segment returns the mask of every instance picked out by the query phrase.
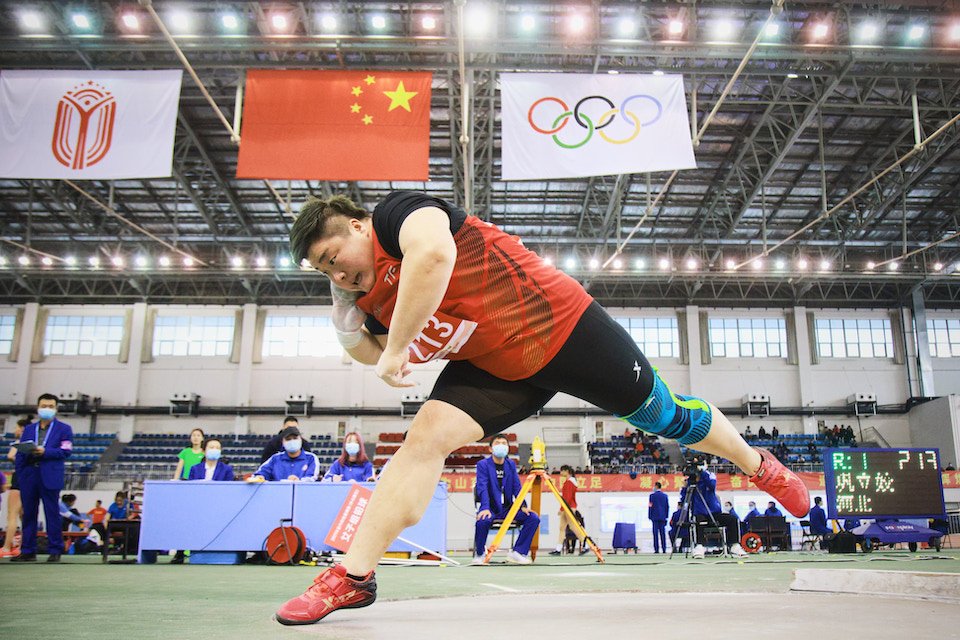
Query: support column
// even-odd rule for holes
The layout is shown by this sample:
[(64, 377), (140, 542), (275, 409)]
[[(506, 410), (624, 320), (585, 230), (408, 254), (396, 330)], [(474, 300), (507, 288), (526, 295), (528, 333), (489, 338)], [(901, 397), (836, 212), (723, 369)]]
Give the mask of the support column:
[(929, 338), (927, 330), (927, 319), (922, 287), (918, 286), (913, 289), (911, 297), (912, 306), (913, 328), (915, 336), (917, 377), (920, 396), (936, 396), (932, 363), (929, 346)]
[[(798, 306), (793, 308), (796, 336), (798, 376), (799, 386), (800, 404), (803, 408), (814, 406), (815, 402), (813, 387), (814, 369), (811, 357), (810, 330), (807, 320), (807, 312), (805, 307)], [(817, 422), (815, 417), (805, 416), (802, 420), (803, 434), (817, 434)]]
[[(257, 305), (253, 303), (243, 304), (242, 312), (239, 360), (235, 393), (235, 405), (239, 407), (250, 407), (250, 397), (252, 385), (253, 352), (257, 318)], [(236, 416), (234, 424), (234, 434), (237, 436), (249, 434), (249, 416)]]
[[(8, 396), (5, 401), (13, 405), (26, 405), (35, 406), (35, 399), (27, 396), (32, 364), (31, 360), (33, 343), (35, 338), (37, 318), (39, 313), (39, 303), (27, 303), (24, 307), (21, 325), (19, 329), (19, 342), (15, 367), (7, 382), (9, 387)], [(17, 422), (22, 416), (12, 414), (6, 417), (5, 433), (13, 433)]]
[(699, 396), (707, 395), (704, 389), (704, 366), (702, 362), (700, 323), (700, 311), (698, 306), (690, 305), (686, 307), (686, 326), (677, 328), (687, 333), (688, 356), (689, 362), (688, 368), (689, 378), (689, 393)]
[[(140, 302), (133, 304), (131, 316), (128, 354), (125, 375), (119, 391), (120, 400), (126, 407), (136, 407), (139, 402), (139, 393), (143, 363), (142, 356), (145, 337), (147, 310), (147, 303)], [(117, 435), (118, 440), (123, 443), (130, 442), (135, 431), (136, 417), (132, 415), (125, 415), (121, 417)]]

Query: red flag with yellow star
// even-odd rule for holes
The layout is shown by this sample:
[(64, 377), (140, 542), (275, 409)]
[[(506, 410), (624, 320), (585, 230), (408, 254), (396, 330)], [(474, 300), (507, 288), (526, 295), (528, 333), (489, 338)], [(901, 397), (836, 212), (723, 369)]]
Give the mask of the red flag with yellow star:
[(252, 70), (247, 73), (237, 174), (238, 178), (271, 179), (357, 180), (401, 180), (424, 181), (428, 179), (430, 106), (432, 73), (425, 72), (334, 71), (282, 71)]

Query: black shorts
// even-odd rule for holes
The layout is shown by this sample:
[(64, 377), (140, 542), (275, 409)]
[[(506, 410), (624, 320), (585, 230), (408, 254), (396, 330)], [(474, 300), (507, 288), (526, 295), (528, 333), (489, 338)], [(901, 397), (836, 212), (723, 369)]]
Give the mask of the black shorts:
[(569, 337), (555, 357), (537, 373), (527, 379), (506, 381), (478, 368), (467, 361), (450, 361), (443, 369), (430, 395), (430, 399), (442, 401), (457, 407), (469, 415), (483, 428), (485, 436), (496, 434), (536, 413), (559, 391), (586, 401), (615, 415), (628, 415), (636, 411), (649, 396), (653, 385), (653, 369), (630, 335), (594, 301), (583, 314)]

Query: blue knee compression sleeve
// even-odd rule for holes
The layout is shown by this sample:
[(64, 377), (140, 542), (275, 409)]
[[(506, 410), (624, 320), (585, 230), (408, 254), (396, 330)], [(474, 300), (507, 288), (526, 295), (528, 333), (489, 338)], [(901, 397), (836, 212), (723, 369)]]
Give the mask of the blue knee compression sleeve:
[(653, 391), (640, 408), (631, 414), (620, 418), (643, 431), (676, 440), (681, 444), (690, 445), (703, 440), (709, 432), (712, 422), (712, 410), (706, 402), (698, 398), (677, 395), (673, 394), (655, 369)]

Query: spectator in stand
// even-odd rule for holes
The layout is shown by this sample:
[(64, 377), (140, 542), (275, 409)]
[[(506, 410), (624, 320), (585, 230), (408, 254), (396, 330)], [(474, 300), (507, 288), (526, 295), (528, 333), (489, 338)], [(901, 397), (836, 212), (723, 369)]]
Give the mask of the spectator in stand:
[(623, 435), (624, 438), (629, 440), (633, 435), (636, 431), (630, 428), (631, 427), (626, 427), (624, 432)]
[(58, 399), (54, 394), (44, 393), (38, 397), (38, 422), (25, 427), (22, 437), (22, 443), (32, 443), (32, 448), (25, 451), (18, 450), (15, 459), (15, 468), (21, 492), (23, 511), (23, 534), (20, 554), (10, 560), (14, 562), (35, 562), (39, 509), (42, 501), (47, 526), (48, 546), (48, 562), (59, 562), (64, 546), (60, 528), (56, 526), (59, 516), (59, 494), (65, 483), (65, 460), (72, 454), (72, 426), (56, 418)]
[(756, 506), (756, 504), (753, 500), (748, 503), (750, 510), (743, 520), (744, 529), (748, 531), (750, 530), (750, 522), (752, 518), (756, 517), (761, 515)]
[(812, 534), (824, 536), (833, 532), (828, 525), (826, 515), (821, 505), (822, 501), (821, 497), (818, 496), (814, 498), (814, 505), (811, 509), (809, 514), (810, 530)]
[(224, 481), (234, 481), (234, 475), (232, 466), (221, 460), (222, 452), (222, 445), (218, 439), (210, 438), (205, 441), (203, 446), (204, 456), (204, 462), (193, 466), (187, 480)]
[(743, 436), (745, 440), (751, 440), (755, 437), (753, 433), (750, 425), (747, 425), (747, 426), (744, 432)]
[(323, 477), (322, 481), (343, 482), (372, 482), (376, 480), (376, 475), (372, 464), (367, 457), (360, 434), (356, 432), (346, 433), (343, 444), (343, 449), (339, 458), (335, 460)]
[[(475, 494), (479, 508), (476, 518), (475, 531), (474, 564), (482, 564), (486, 551), (486, 539), (494, 520), (504, 518), (511, 508), (521, 488), (521, 484), (515, 463), (509, 458), (509, 443), (503, 435), (496, 435), (491, 442), (491, 456), (482, 459), (476, 466), (476, 481)], [(540, 519), (537, 514), (529, 510), (524, 501), (514, 520), (520, 528), (520, 532), (511, 551), (507, 557), (508, 561), (516, 564), (527, 565), (532, 564), (529, 552), (534, 535), (539, 530)]]
[(115, 500), (108, 508), (108, 520), (124, 520), (129, 518), (130, 506), (126, 494), (122, 491), (118, 491), (115, 495)]
[[(6, 491), (7, 497), (7, 518), (4, 543), (0, 553), (0, 558), (11, 557), (19, 555), (19, 548), (14, 548), (14, 540), (20, 525), (23, 510), (22, 509), (21, 497), (18, 480), (18, 475), (15, 470), (10, 473), (8, 480), (9, 486)], [(7, 459), (13, 463), (16, 458), (17, 450), (15, 446), (20, 441), (25, 427), (33, 421), (28, 417), (17, 421), (14, 433), (14, 440), (7, 454)]]
[(778, 428), (774, 425), (771, 432), (771, 437), (776, 440), (779, 436), (779, 432)]
[[(260, 463), (262, 464), (276, 454), (284, 451), (282, 434), (285, 429), (289, 427), (294, 427), (299, 429), (299, 422), (297, 418), (293, 416), (286, 416), (283, 421), (281, 429), (271, 438), (265, 446), (261, 454), (261, 459)], [(302, 444), (302, 450), (306, 452), (311, 452), (311, 447), (309, 441), (301, 436)]]
[(662, 484), (659, 482), (655, 482), (655, 491), (650, 494), (648, 502), (648, 519), (651, 520), (653, 533), (654, 545), (654, 553), (666, 553), (666, 544), (665, 529), (669, 513), (669, 503), (667, 495), (662, 490)]
[(578, 466), (575, 471), (574, 473), (577, 475), (581, 475), (582, 474), (582, 470), (581, 467)]
[[(575, 517), (579, 516), (577, 509), (577, 493), (578, 485), (573, 468), (569, 465), (563, 465), (560, 470), (560, 477), (561, 497)], [(578, 543), (583, 542), (583, 536), (574, 529), (565, 511), (561, 508), (558, 513), (558, 542), (554, 551), (550, 552), (550, 555), (561, 555), (568, 527), (576, 534)]]
[(190, 469), (203, 460), (203, 450), (202, 446), (205, 436), (203, 430), (199, 428), (194, 428), (190, 434), (190, 447), (186, 447), (179, 452), (177, 465), (173, 480), (188, 480)]
[(949, 462), (944, 469), (946, 471), (955, 471), (956, 469), (953, 462)]
[(783, 516), (782, 512), (778, 509), (774, 501), (768, 502), (768, 506), (763, 515), (767, 517), (776, 516)]
[(758, 431), (758, 438), (762, 440), (767, 438), (768, 434), (764, 427), (761, 425)]
[(319, 464), (317, 456), (311, 452), (302, 451), (302, 441), (300, 432), (297, 427), (287, 427), (282, 433), (284, 451), (274, 455), (261, 465), (246, 481), (251, 482), (278, 481), (314, 481), (318, 478)]

